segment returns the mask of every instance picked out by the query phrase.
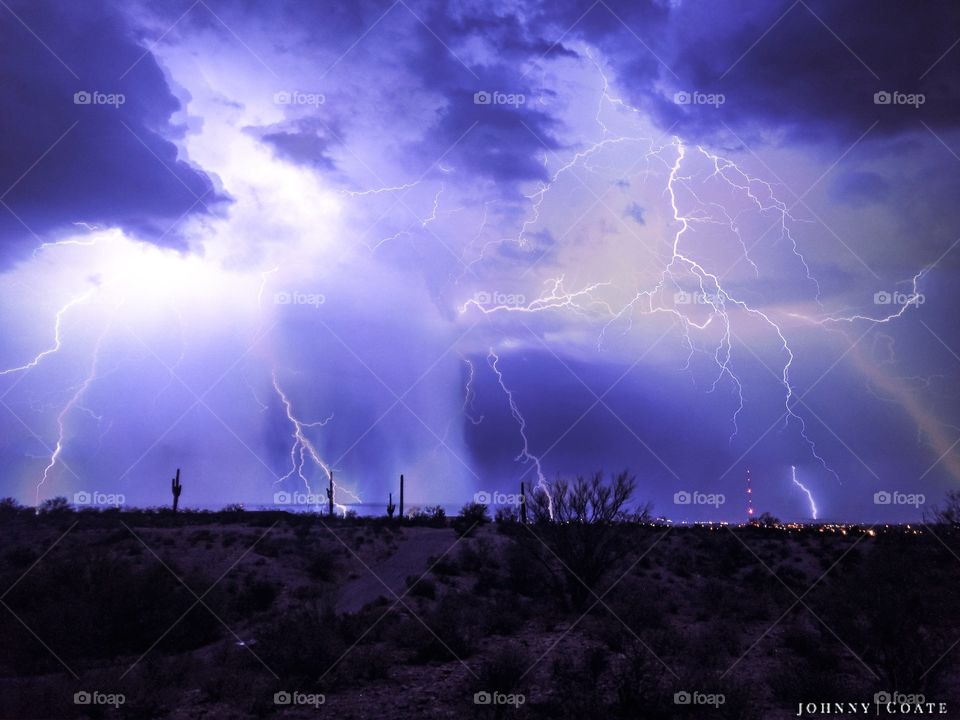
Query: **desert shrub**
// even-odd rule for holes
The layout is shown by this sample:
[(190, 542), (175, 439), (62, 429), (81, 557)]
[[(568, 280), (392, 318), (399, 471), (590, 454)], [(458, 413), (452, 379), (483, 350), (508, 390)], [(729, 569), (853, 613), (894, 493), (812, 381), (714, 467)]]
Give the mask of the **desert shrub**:
[(635, 633), (642, 635), (645, 630), (663, 627), (665, 623), (665, 615), (662, 596), (653, 590), (650, 584), (633, 576), (623, 579), (603, 601), (616, 615), (619, 620), (605, 613), (616, 625), (615, 631), (626, 640), (629, 636), (619, 621), (624, 623)]
[(548, 683), (549, 698), (546, 704), (549, 717), (564, 718), (606, 717), (607, 713), (601, 710), (607, 706), (601, 687), (601, 678), (608, 666), (608, 654), (596, 647), (579, 652), (568, 650), (557, 653), (548, 664)]
[[(630, 538), (623, 523), (631, 517), (626, 508), (636, 486), (636, 479), (625, 471), (614, 476), (609, 483), (605, 483), (600, 472), (587, 479), (579, 476), (572, 484), (560, 478), (549, 487), (551, 502), (547, 503), (544, 492), (534, 495), (533, 512), (536, 523), (531, 530), (533, 536), (518, 535), (515, 540), (525, 546), (552, 574), (554, 592), (564, 592), (574, 609), (582, 609), (592, 597), (591, 589), (599, 587), (604, 576), (619, 564), (630, 545)], [(552, 518), (549, 511), (552, 506)]]
[(40, 515), (64, 515), (73, 511), (66, 497), (59, 496), (42, 501), (37, 510)]
[(675, 718), (676, 707), (672, 701), (672, 689), (666, 686), (664, 678), (665, 668), (655, 656), (638, 642), (632, 642), (625, 648), (624, 657), (613, 671), (615, 697), (610, 714), (616, 717), (631, 718), (640, 717), (651, 720)]
[[(30, 628), (39, 628), (54, 646), (54, 651), (68, 663), (82, 667), (85, 661), (142, 653), (162, 637), (156, 651), (182, 651), (204, 646), (220, 636), (221, 625), (169, 571), (157, 562), (141, 567), (118, 555), (105, 554), (82, 558), (51, 554), (20, 581), (5, 599), (12, 609)], [(47, 650), (9, 614), (0, 622), (0, 646), (10, 650), (6, 657), (22, 672), (31, 673), (59, 666)], [(186, 582), (191, 588), (207, 588), (211, 580), (188, 578)]]
[(946, 492), (944, 499), (941, 504), (934, 506), (929, 514), (930, 519), (937, 524), (948, 526), (960, 526), (960, 490), (953, 489)]
[(5, 497), (0, 500), (0, 518), (9, 520), (28, 511), (21, 504), (11, 497)]
[(439, 576), (458, 576), (462, 572), (458, 561), (448, 554), (442, 556), (438, 559), (431, 556), (427, 566), (432, 567), (432, 572)]
[(33, 548), (23, 545), (19, 545), (12, 548), (6, 552), (4, 557), (5, 561), (13, 567), (22, 569), (27, 567), (33, 563), (39, 557), (37, 552)]
[(357, 645), (343, 659), (337, 670), (338, 677), (342, 678), (344, 682), (369, 681), (388, 679), (390, 670), (394, 664), (392, 656), (388, 649), (371, 645)]
[(487, 514), (487, 505), (476, 502), (472, 502), (464, 505), (461, 509), (459, 515), (452, 521), (452, 526), (458, 537), (463, 537), (472, 534), (477, 527), (489, 521)]
[(500, 635), (511, 635), (522, 627), (528, 616), (526, 606), (514, 597), (499, 593), (493, 596), (489, 614), (487, 627), (491, 634)]
[(471, 596), (465, 593), (447, 592), (430, 611), (422, 615), (424, 623), (407, 619), (404, 642), (415, 650), (415, 660), (420, 662), (461, 660), (470, 656), (475, 652), (478, 640), (486, 634), (487, 624), (486, 614)]
[(494, 522), (498, 525), (504, 525), (518, 522), (518, 512), (516, 508), (512, 506), (506, 505), (497, 508), (494, 517)]
[(321, 550), (312, 556), (308, 561), (305, 568), (306, 572), (313, 580), (323, 582), (331, 582), (335, 579), (339, 565), (336, 556), (327, 550)]
[(442, 506), (438, 505), (434, 506), (427, 506), (423, 508), (415, 507), (408, 512), (407, 517), (410, 524), (424, 526), (439, 528), (446, 527), (447, 523), (447, 519), (446, 512)]
[(286, 680), (305, 679), (312, 681), (332, 668), (335, 662), (339, 659), (346, 647), (339, 631), (339, 623), (330, 605), (315, 603), (278, 614), (256, 632), (256, 652), (272, 670)]
[(528, 540), (532, 539), (528, 536), (510, 544), (506, 547), (506, 588), (512, 592), (530, 597), (555, 597), (555, 578), (553, 569), (544, 563), (544, 558), (535, 545)]
[[(906, 693), (922, 693), (929, 685), (951, 669), (956, 661), (948, 656), (937, 662), (950, 646), (949, 636), (956, 634), (956, 608), (960, 603), (960, 587), (954, 567), (955, 560), (936, 545), (912, 547), (901, 538), (897, 543), (879, 544), (856, 566), (831, 575), (818, 594), (822, 604), (824, 622), (869, 666), (879, 674), (888, 687)], [(838, 654), (846, 651), (836, 648)]]
[(237, 596), (234, 603), (234, 608), (236, 612), (244, 616), (250, 613), (264, 612), (272, 606), (279, 592), (278, 586), (270, 581), (248, 577)]
[(724, 618), (718, 617), (688, 632), (686, 644), (686, 655), (692, 662), (694, 666), (707, 668), (712, 670), (721, 669), (719, 666), (738, 656), (741, 648), (742, 631), (740, 627)]
[(191, 545), (195, 545), (202, 542), (205, 543), (210, 543), (213, 539), (213, 534), (209, 529), (205, 529), (196, 530), (187, 537)]
[(812, 628), (804, 617), (795, 617), (792, 622), (786, 622), (782, 623), (784, 627), (780, 637), (783, 646), (790, 650), (800, 658), (812, 658), (819, 653), (821, 641), (820, 634)]
[(483, 691), (492, 693), (496, 692), (507, 694), (524, 692), (528, 680), (527, 673), (533, 660), (523, 648), (513, 642), (506, 642), (498, 645), (481, 664), (477, 673), (477, 678), (471, 683), (473, 692)]
[(430, 578), (415, 576), (408, 576), (406, 579), (406, 584), (409, 589), (409, 594), (416, 597), (421, 597), (431, 599), (436, 599), (436, 585)]

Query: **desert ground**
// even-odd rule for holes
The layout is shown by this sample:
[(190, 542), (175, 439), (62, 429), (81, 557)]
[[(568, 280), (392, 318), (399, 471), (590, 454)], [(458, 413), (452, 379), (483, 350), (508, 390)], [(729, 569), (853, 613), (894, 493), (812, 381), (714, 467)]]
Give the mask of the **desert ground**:
[[(946, 703), (948, 717), (960, 717), (960, 602), (960, 535), (941, 527), (674, 527), (648, 522), (585, 525), (463, 521), (423, 512), (413, 519), (343, 518), (276, 512), (83, 511), (53, 507), (42, 513), (6, 505), (0, 524), (0, 718), (494, 718), (796, 718), (799, 703), (870, 702), (878, 692), (922, 695), (926, 702)], [(490, 704), (476, 703), (477, 693), (490, 693)]]

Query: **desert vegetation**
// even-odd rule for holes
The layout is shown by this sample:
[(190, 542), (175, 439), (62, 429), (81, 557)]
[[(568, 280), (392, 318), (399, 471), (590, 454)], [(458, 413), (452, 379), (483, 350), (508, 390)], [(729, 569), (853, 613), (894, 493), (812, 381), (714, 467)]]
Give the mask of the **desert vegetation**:
[[(0, 502), (0, 648), (0, 718), (313, 717), (322, 697), (322, 712), (340, 718), (584, 718), (783, 718), (796, 716), (798, 702), (872, 702), (876, 692), (916, 694), (957, 708), (960, 623), (960, 536), (949, 521), (916, 530), (756, 526), (671, 527), (652, 522), (629, 473), (556, 481), (549, 494), (531, 493), (526, 524), (517, 513), (470, 503), (453, 518), (435, 506), (395, 518), (340, 518), (279, 512), (74, 511), (66, 502), (48, 501), (38, 514), (9, 501)], [(123, 696), (123, 706), (75, 703), (75, 692)]]

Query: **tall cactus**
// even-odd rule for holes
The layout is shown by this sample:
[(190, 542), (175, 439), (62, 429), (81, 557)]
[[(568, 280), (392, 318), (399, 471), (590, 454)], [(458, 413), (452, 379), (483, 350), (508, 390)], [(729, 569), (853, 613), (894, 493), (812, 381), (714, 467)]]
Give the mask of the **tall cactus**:
[(176, 476), (171, 480), (171, 490), (173, 497), (173, 512), (177, 513), (179, 499), (182, 491), (182, 485), (180, 481), (180, 469), (178, 468), (176, 472)]
[(389, 519), (392, 519), (396, 510), (396, 506), (393, 504), (392, 497), (392, 493), (389, 493), (389, 498), (387, 508), (387, 515)]
[(525, 486), (523, 481), (521, 481), (520, 486), (520, 519), (523, 524), (527, 524), (526, 498), (525, 493)]
[(399, 516), (401, 520), (404, 518), (404, 477), (402, 473), (400, 476), (400, 488), (399, 511)]
[(329, 473), (329, 483), (326, 491), (328, 500), (328, 515), (332, 518), (334, 514), (334, 495), (333, 474), (332, 469)]

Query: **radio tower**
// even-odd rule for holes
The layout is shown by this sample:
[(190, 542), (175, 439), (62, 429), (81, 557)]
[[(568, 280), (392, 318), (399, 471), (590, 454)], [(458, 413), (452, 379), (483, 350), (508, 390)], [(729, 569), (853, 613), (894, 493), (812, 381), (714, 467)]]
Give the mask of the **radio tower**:
[(748, 523), (753, 519), (754, 510), (752, 500), (751, 472), (748, 468), (746, 475), (746, 484), (747, 506)]

